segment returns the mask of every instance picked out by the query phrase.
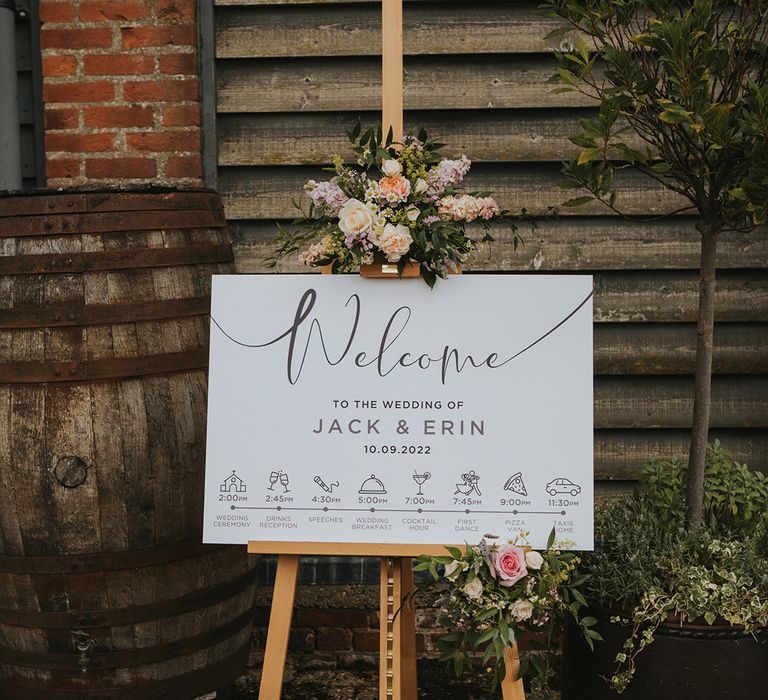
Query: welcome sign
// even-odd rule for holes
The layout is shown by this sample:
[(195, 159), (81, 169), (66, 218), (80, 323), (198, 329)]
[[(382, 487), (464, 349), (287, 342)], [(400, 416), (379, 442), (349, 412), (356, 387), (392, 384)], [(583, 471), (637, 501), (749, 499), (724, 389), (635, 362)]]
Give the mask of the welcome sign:
[(592, 342), (592, 277), (579, 275), (466, 275), (439, 282), (433, 291), (420, 280), (372, 280), (356, 276), (258, 275), (213, 277), (204, 538), (209, 544), (260, 541), (431, 544), (476, 543), (485, 533), (511, 539), (528, 530), (532, 546), (542, 548), (552, 527), (577, 549), (593, 548)]

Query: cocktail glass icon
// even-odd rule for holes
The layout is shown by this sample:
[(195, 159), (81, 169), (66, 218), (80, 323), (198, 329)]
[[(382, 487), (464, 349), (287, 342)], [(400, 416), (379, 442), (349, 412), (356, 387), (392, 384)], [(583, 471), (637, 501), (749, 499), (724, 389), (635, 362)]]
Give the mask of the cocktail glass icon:
[(412, 476), (413, 480), (417, 483), (418, 487), (418, 491), (417, 495), (422, 496), (422, 486), (425, 482), (431, 478), (431, 474), (429, 472), (425, 472), (421, 474), (415, 472)]

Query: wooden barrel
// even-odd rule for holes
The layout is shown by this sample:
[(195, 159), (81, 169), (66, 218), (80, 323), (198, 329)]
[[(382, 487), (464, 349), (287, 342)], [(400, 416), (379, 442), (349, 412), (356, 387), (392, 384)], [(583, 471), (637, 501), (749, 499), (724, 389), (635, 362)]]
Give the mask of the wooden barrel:
[(254, 570), (242, 548), (201, 545), (210, 275), (231, 272), (233, 256), (219, 197), (211, 192), (154, 192), (86, 192), (0, 198), (0, 694), (1, 698), (109, 699), (190, 698), (228, 686), (245, 667), (251, 630)]

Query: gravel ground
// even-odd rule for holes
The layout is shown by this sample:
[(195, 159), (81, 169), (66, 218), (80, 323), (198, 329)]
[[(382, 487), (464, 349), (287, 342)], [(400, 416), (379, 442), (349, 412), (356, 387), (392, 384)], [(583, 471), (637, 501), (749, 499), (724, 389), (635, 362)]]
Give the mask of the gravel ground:
[[(281, 700), (378, 700), (378, 672), (368, 661), (350, 661), (345, 668), (322, 668), (322, 660), (315, 663), (309, 660), (299, 668), (289, 665), (286, 669), (286, 677)], [(470, 700), (501, 699), (500, 691), (491, 694), (487, 677), (481, 672), (467, 674), (458, 681), (448, 675), (434, 660), (424, 659), (418, 661), (419, 698), (425, 700)], [(260, 673), (255, 672), (238, 680), (236, 700), (257, 700)], [(551, 694), (547, 697), (528, 694), (525, 700), (559, 700), (559, 694)]]

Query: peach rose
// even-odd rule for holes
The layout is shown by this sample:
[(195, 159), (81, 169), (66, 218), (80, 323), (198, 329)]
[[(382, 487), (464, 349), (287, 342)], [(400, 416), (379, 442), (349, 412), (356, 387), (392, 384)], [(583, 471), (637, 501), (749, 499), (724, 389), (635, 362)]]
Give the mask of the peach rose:
[(379, 246), (386, 256), (388, 261), (393, 263), (399, 261), (409, 250), (413, 239), (407, 226), (400, 224), (386, 224), (379, 240)]
[(410, 184), (409, 180), (401, 175), (397, 175), (392, 177), (384, 177), (379, 180), (379, 187), (382, 195), (386, 197), (391, 195), (405, 202), (410, 192)]
[(525, 552), (522, 548), (505, 544), (499, 546), (494, 556), (494, 565), (498, 574), (499, 584), (506, 587), (510, 587), (527, 575)]

